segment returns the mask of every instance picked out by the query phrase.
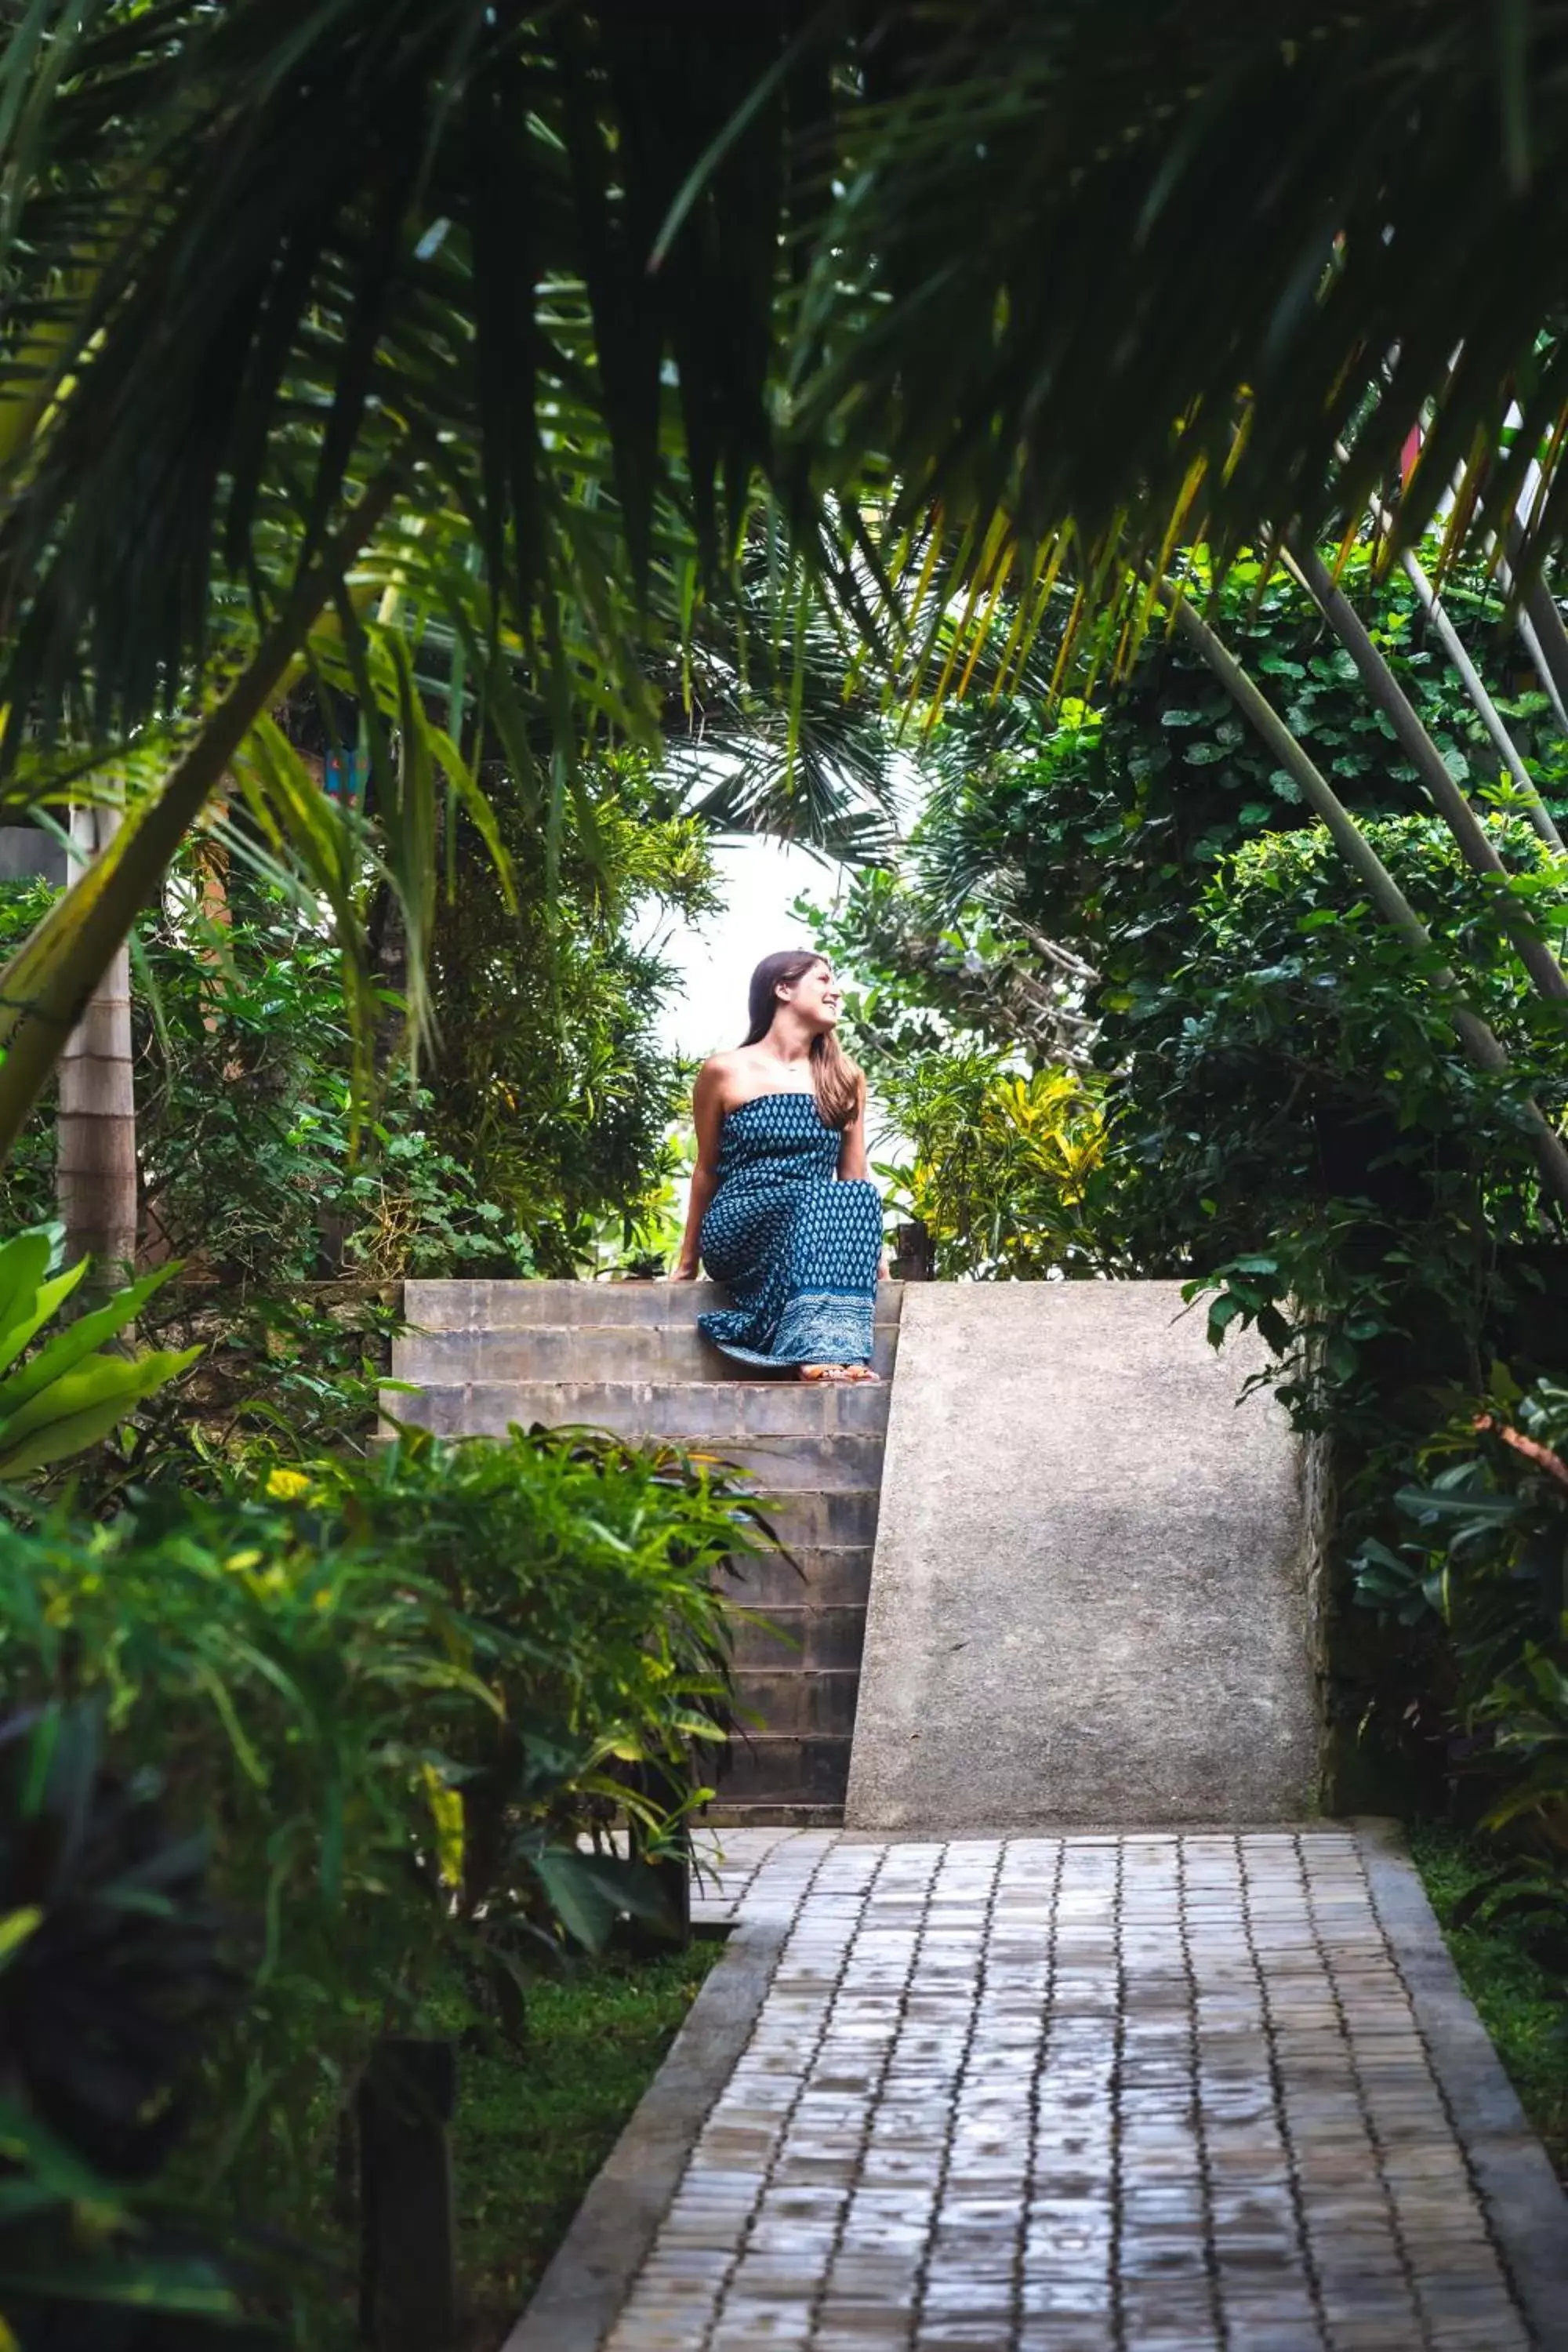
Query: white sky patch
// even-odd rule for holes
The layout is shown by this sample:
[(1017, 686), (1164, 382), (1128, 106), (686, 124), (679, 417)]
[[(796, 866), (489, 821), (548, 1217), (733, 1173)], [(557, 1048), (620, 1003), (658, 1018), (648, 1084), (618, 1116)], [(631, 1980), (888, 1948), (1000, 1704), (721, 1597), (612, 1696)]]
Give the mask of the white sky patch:
[(846, 879), (844, 869), (799, 848), (764, 838), (721, 840), (713, 850), (719, 887), (725, 903), (721, 912), (700, 926), (676, 925), (662, 935), (664, 958), (683, 975), (684, 987), (661, 1012), (658, 1030), (663, 1043), (684, 1055), (699, 1058), (738, 1045), (746, 1030), (748, 982), (758, 961), (773, 950), (814, 944), (807, 928), (791, 914), (793, 901), (804, 892), (822, 905), (831, 904)]
[[(663, 953), (683, 976), (685, 988), (663, 1011), (658, 1027), (662, 1043), (684, 1055), (700, 1059), (738, 1045), (746, 1029), (749, 977), (761, 958), (778, 950), (816, 944), (790, 909), (804, 893), (821, 906), (832, 905), (849, 886), (850, 871), (836, 861), (764, 835), (719, 837), (712, 848), (723, 908), (701, 926), (675, 925), (665, 935)], [(910, 754), (899, 751), (890, 761), (893, 819), (900, 832), (907, 835), (919, 812), (923, 789), (920, 771)]]

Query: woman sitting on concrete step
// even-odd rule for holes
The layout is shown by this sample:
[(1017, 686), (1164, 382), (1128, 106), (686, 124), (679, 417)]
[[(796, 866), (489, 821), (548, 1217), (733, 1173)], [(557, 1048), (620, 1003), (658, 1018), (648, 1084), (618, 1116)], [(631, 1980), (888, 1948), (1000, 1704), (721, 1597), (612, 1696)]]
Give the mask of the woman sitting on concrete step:
[(696, 1279), (699, 1261), (731, 1291), (733, 1307), (700, 1316), (698, 1327), (722, 1350), (741, 1362), (795, 1370), (805, 1381), (870, 1381), (875, 1286), (884, 1272), (881, 1198), (867, 1175), (864, 1077), (836, 1040), (842, 999), (826, 960), (808, 951), (786, 950), (763, 958), (751, 979), (748, 1034), (739, 1049), (709, 1059), (700, 1074), (693, 1100), (698, 1151), (685, 1237), (672, 1279)]

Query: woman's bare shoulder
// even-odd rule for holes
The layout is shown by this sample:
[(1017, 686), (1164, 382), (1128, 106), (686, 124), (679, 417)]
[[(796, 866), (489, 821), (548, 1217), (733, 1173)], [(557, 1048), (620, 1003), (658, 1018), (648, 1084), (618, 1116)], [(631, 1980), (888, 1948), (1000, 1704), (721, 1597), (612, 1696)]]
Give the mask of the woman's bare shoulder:
[(750, 1059), (744, 1048), (738, 1048), (721, 1052), (711, 1056), (702, 1064), (698, 1075), (697, 1087), (700, 1093), (725, 1100), (742, 1080)]
[(745, 1073), (756, 1066), (759, 1057), (756, 1047), (742, 1046), (722, 1051), (711, 1055), (702, 1066), (702, 1076), (710, 1072), (721, 1076), (728, 1077)]

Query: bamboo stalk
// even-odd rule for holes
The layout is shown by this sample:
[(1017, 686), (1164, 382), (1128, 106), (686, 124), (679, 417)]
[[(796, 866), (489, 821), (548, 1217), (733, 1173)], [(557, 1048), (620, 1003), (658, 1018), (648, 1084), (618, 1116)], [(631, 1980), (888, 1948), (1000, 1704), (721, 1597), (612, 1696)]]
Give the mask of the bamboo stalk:
[[(1182, 632), (1222, 683), (1323, 823), (1341, 855), (1389, 926), (1426, 958), (1436, 953), (1432, 937), (1376, 851), (1300, 742), (1243, 667), (1176, 584), (1166, 581), (1162, 591)], [(1440, 965), (1431, 978), (1460, 1043), (1474, 1066), (1490, 1075), (1504, 1074), (1511, 1067), (1507, 1053), (1489, 1025), (1466, 1001), (1455, 974)], [(1561, 1212), (1568, 1213), (1568, 1149), (1533, 1099), (1527, 1099), (1523, 1112), (1531, 1134), (1543, 1186)]]
[(1407, 549), (1400, 561), (1449, 659), (1465, 686), (1479, 717), (1526, 805), (1526, 813), (1540, 836), (1557, 854), (1568, 856), (1568, 847), (1489, 691), (1470, 658), (1441, 600), (1415, 554)]
[[(1374, 705), (1387, 719), (1471, 869), (1506, 890), (1509, 871), (1466, 796), (1450, 773), (1438, 749), (1370, 634), (1317, 552), (1292, 533), (1285, 548), (1286, 560), (1347, 649)], [(1508, 934), (1537, 992), (1548, 1001), (1568, 1002), (1568, 979), (1545, 940), (1516, 913), (1514, 919), (1504, 919)]]
[[(1560, 690), (1554, 672), (1541, 638), (1529, 614), (1521, 608), (1517, 616), (1518, 632), (1552, 707), (1560, 734), (1568, 739), (1568, 703)], [(1504, 568), (1503, 582), (1506, 591), (1510, 576)]]
[[(1568, 734), (1568, 631), (1543, 574), (1537, 569), (1531, 572), (1521, 594), (1521, 625), (1528, 622), (1529, 631), (1526, 640), (1548, 689), (1563, 732)], [(1505, 541), (1511, 582), (1519, 582), (1520, 562), (1524, 535), (1516, 517), (1506, 530)]]
[[(1463, 644), (1446, 607), (1413, 549), (1405, 548), (1400, 561), (1451, 663), (1456, 669), (1486, 730), (1526, 804), (1530, 820), (1544, 842), (1557, 854), (1568, 856), (1568, 848), (1498, 708)], [(1395, 518), (1374, 498), (1372, 510), (1380, 529), (1391, 538), (1395, 530)], [(1342, 465), (1349, 461), (1343, 444), (1336, 442), (1335, 454)], [(1531, 653), (1539, 672), (1543, 661)]]
[[(1496, 561), (1500, 585), (1513, 607), (1516, 630), (1552, 707), (1560, 734), (1568, 736), (1568, 657), (1551, 656), (1532, 616), (1532, 606), (1539, 611), (1541, 601), (1541, 584), (1515, 599), (1515, 573), (1502, 548), (1493, 539), (1488, 543)], [(1562, 635), (1562, 623), (1549, 593), (1545, 600), (1556, 623), (1556, 634)]]

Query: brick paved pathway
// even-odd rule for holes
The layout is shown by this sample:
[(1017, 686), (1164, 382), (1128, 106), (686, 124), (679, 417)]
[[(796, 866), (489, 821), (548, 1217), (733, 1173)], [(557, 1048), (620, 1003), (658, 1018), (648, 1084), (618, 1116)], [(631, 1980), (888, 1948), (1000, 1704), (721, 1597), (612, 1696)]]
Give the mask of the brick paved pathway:
[(826, 1832), (729, 1832), (724, 1868), (700, 1909), (795, 1923), (748, 2046), (710, 2117), (605, 2352), (1524, 2352), (1529, 2343), (1350, 1833), (1327, 1827), (1302, 1833), (1084, 1835), (922, 1844), (846, 1842)]

